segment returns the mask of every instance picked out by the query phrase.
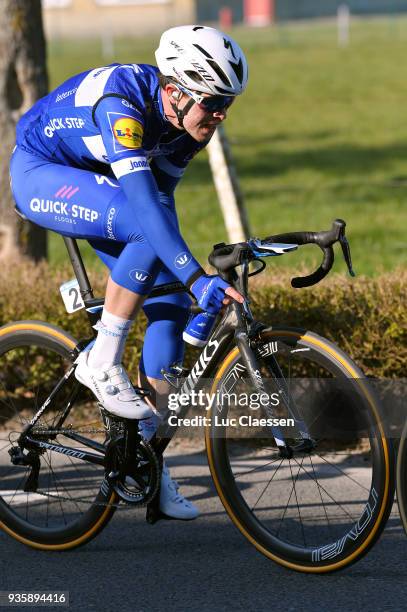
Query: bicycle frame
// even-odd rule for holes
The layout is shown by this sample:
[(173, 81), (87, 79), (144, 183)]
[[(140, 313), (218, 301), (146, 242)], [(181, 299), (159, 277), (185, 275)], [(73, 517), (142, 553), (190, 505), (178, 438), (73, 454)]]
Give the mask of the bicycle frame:
[[(191, 396), (203, 387), (203, 382), (214, 374), (219, 364), (228, 352), (234, 342), (237, 344), (249, 378), (256, 390), (261, 393), (266, 393), (260, 374), (257, 360), (251, 344), (260, 339), (260, 333), (266, 326), (254, 320), (247, 302), (240, 304), (233, 302), (229, 305), (194, 365), (180, 386), (176, 376), (175, 390), (180, 394)], [(29, 447), (46, 448), (50, 450), (96, 464), (103, 465), (103, 456), (59, 444), (36, 440), (29, 435), (30, 431), (67, 381), (74, 377), (75, 366), (72, 366), (59, 382), (33, 418), (23, 430), (22, 435)], [(91, 325), (95, 324), (104, 301), (94, 297), (78, 246), (75, 239), (64, 237), (65, 242), (80, 289)], [(275, 358), (271, 355), (271, 368), (275, 378), (279, 378), (279, 385), (283, 387), (284, 401), (304, 441), (312, 441), (304, 422), (298, 415), (295, 404), (288, 394), (281, 371)], [(169, 425), (168, 419), (172, 415), (169, 410), (160, 429), (164, 432), (160, 437), (154, 435), (150, 442), (155, 452), (161, 456), (177, 430), (177, 426)], [(273, 426), (270, 430), (282, 457), (292, 457), (292, 450), (287, 444), (279, 427)], [(72, 431), (64, 431), (65, 436), (103, 454), (105, 447)], [(155, 287), (150, 295), (155, 297), (175, 292), (186, 292), (185, 286), (177, 282)], [(247, 265), (240, 280), (235, 271), (226, 275), (226, 280), (237, 287), (243, 294), (247, 296)], [(75, 386), (57, 426), (63, 423), (73, 404), (79, 385)], [(79, 342), (72, 353), (75, 359), (90, 340)], [(191, 402), (176, 410), (177, 416), (182, 419), (190, 408)], [(166, 377), (167, 381), (174, 386), (170, 377)], [(270, 417), (274, 416), (269, 407)]]

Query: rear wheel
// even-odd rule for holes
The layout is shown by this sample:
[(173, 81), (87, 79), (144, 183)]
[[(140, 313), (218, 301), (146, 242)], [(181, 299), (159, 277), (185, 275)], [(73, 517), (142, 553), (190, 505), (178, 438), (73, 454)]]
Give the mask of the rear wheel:
[(280, 393), (274, 415), (289, 418), (283, 387), (301, 415), (317, 446), (310, 452), (295, 452), (292, 458), (282, 458), (267, 427), (256, 424), (247, 427), (247, 415), (257, 418), (266, 416), (241, 407), (240, 394), (247, 391), (246, 370), (238, 349), (233, 349), (226, 357), (218, 371), (212, 389), (213, 393), (229, 393), (234, 402), (220, 402), (212, 408), (211, 423), (206, 430), (206, 443), (209, 463), (216, 489), (231, 519), (242, 533), (259, 551), (283, 566), (305, 572), (328, 572), (340, 569), (357, 560), (369, 550), (383, 530), (390, 512), (394, 495), (393, 450), (382, 429), (379, 405), (361, 372), (349, 358), (331, 343), (309, 332), (274, 329), (263, 333), (257, 356), (262, 379), (268, 393)]
[[(32, 450), (32, 465), (38, 464), (38, 485), (28, 492), (32, 467), (25, 465), (13, 465), (9, 451), (19, 452), (18, 440), (23, 428), (39, 410), (51, 391), (72, 365), (72, 352), (76, 344), (75, 340), (61, 329), (40, 322), (23, 321), (0, 327), (0, 526), (12, 537), (32, 547), (49, 550), (65, 550), (86, 543), (101, 531), (113, 515), (118, 498), (105, 481), (103, 466), (84, 462), (76, 457), (55, 452), (45, 448)], [(105, 437), (105, 430), (100, 411), (89, 393), (71, 377), (34, 425), (32, 437), (51, 443), (65, 445), (79, 450), (82, 445), (66, 436), (71, 429), (87, 438), (103, 444)]]

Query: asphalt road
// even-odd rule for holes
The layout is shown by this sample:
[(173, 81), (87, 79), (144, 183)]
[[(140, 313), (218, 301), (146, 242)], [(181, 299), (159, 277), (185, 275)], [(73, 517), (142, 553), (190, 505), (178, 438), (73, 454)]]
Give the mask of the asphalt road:
[(1, 531), (0, 590), (64, 590), (70, 593), (70, 610), (77, 611), (119, 612), (266, 610), (302, 611), (406, 610), (407, 582), (407, 542), (395, 507), (383, 537), (366, 558), (348, 569), (336, 574), (320, 576), (300, 574), (283, 569), (261, 555), (243, 538), (226, 515), (220, 502), (215, 494), (203, 453), (176, 449), (171, 456), (172, 473), (179, 481), (185, 494), (197, 503), (202, 513), (199, 519), (190, 523), (167, 521), (151, 526), (144, 522), (144, 512), (137, 510), (117, 511), (112, 521), (96, 539), (82, 548), (63, 553), (49, 553), (32, 550), (16, 542)]

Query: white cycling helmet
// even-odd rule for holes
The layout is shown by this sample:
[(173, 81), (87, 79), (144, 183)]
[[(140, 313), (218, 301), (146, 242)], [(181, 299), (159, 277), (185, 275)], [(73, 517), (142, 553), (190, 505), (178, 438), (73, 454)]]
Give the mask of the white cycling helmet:
[(156, 61), (161, 74), (172, 78), (191, 90), (217, 95), (233, 96), (241, 94), (245, 89), (248, 78), (248, 68), (245, 56), (238, 44), (228, 36), (220, 31), (210, 27), (194, 25), (189, 25), (171, 28), (162, 34), (158, 48), (155, 53)]

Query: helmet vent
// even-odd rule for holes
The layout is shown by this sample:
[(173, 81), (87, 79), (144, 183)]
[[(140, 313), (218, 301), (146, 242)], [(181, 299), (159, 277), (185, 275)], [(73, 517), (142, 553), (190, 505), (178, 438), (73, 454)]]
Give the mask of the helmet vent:
[(215, 85), (214, 84), (215, 89), (221, 94), (230, 96), (231, 94), (232, 93), (228, 90), (225, 90)]
[(223, 83), (225, 85), (228, 87), (232, 87), (232, 85), (230, 81), (227, 76), (217, 63), (213, 60), (207, 60), (208, 63)]
[(199, 45), (195, 43), (193, 43), (194, 48), (195, 47), (203, 54), (207, 57), (210, 58), (212, 58), (212, 56), (204, 49)]
[(242, 83), (243, 79), (243, 65), (241, 57), (239, 61), (237, 64), (233, 62), (229, 62), (231, 66), (234, 71), (239, 82)]
[(189, 70), (185, 70), (185, 74), (199, 85), (206, 84), (206, 83), (202, 76), (197, 72)]
[(235, 53), (232, 45), (230, 40), (228, 40), (225, 38), (223, 38), (224, 43), (224, 47), (227, 49), (229, 49), (234, 59), (236, 59)]

